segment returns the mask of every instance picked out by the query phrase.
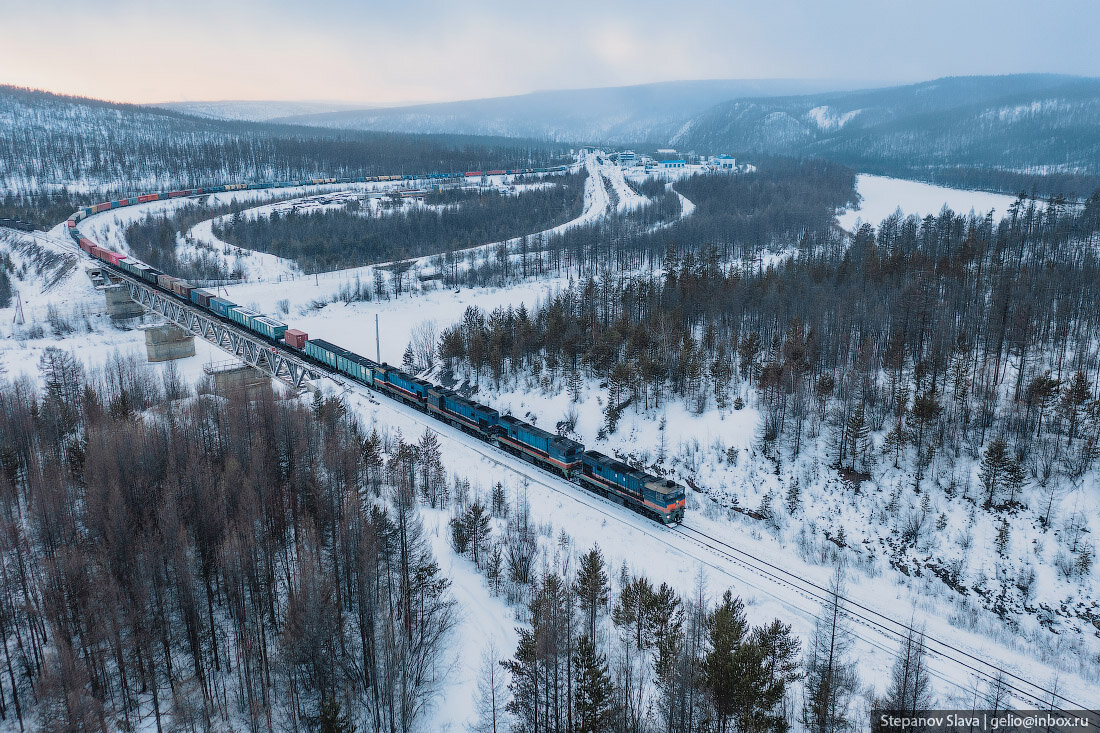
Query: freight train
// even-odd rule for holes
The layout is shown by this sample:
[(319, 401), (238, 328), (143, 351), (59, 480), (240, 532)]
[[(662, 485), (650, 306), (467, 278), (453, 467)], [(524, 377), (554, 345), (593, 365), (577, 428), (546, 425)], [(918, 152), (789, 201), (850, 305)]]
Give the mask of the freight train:
[[(137, 259), (103, 248), (79, 232), (79, 222), (97, 213), (139, 203), (227, 191), (360, 182), (450, 178), (463, 179), (484, 175), (479, 171), (449, 174), (403, 175), (348, 179), (327, 178), (274, 183), (232, 184), (134, 196), (85, 207), (75, 212), (66, 222), (71, 237), (84, 252), (114, 270), (200, 308), (302, 356), (455, 427), (657, 521), (667, 524), (681, 523), (685, 510), (685, 489), (674, 481), (652, 475), (595, 451), (587, 451), (580, 442), (548, 432), (526, 422), (469, 399), (449, 389), (362, 356), (321, 339), (309, 339), (308, 334), (267, 315), (258, 313), (157, 269)], [(558, 172), (566, 169), (565, 167), (485, 171), (485, 175)]]

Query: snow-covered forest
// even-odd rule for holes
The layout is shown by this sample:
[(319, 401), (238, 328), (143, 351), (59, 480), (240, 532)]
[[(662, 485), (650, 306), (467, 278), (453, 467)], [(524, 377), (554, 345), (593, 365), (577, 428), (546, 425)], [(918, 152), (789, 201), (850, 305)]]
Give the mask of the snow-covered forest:
[[(557, 144), (490, 138), (426, 137), (225, 121), (2, 87), (0, 148), (0, 212), (38, 224), (43, 231), (0, 233), (0, 730), (413, 731), (684, 733), (865, 730), (870, 707), (1095, 705), (1100, 673), (1096, 516), (1100, 508), (1100, 197), (973, 197), (980, 209), (910, 216), (888, 204), (858, 210), (865, 184), (904, 191), (832, 160), (751, 155), (731, 169), (618, 167), (604, 151), (580, 152), (565, 175), (483, 175), (425, 194), (394, 182), (233, 193), (145, 204), (88, 218), (83, 233), (173, 274), (211, 282), (229, 299), (419, 376), (687, 488), (687, 521), (668, 529), (349, 380), (321, 379), (298, 394), (277, 383), (246, 395), (221, 391), (208, 373), (229, 356), (198, 338), (197, 357), (147, 365), (142, 340), (153, 316), (115, 322), (63, 229), (71, 207), (117, 192), (226, 180), (505, 167), (566, 160)], [(976, 182), (1017, 179), (968, 169)]]

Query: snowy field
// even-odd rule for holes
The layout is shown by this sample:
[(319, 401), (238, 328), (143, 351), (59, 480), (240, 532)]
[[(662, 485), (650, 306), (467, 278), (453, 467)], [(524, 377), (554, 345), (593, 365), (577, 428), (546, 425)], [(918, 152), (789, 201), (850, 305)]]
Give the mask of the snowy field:
[[(657, 582), (666, 581), (688, 596), (700, 571), (706, 575), (712, 598), (730, 587), (746, 601), (749, 620), (755, 624), (780, 617), (806, 640), (819, 606), (803, 592), (677, 531), (656, 525), (412, 410), (353, 385), (342, 394), (369, 425), (414, 442), (428, 427), (440, 435), (445, 465), (456, 475), (467, 477), (483, 499), (497, 480), (514, 496), (525, 493), (537, 521), (545, 525), (542, 561), (546, 567), (563, 561), (554, 541), (563, 530), (578, 553), (598, 542), (614, 571), (625, 561)], [(862, 505), (883, 503), (891, 487), (885, 484), (858, 498), (842, 482), (813, 473), (805, 464), (785, 467), (782, 478), (752, 451), (759, 418), (750, 401), (743, 410), (708, 408), (701, 415), (674, 401), (644, 415), (628, 409), (612, 437), (597, 443), (604, 393), (595, 382), (584, 383), (578, 404), (553, 382), (523, 381), (498, 386), (482, 382), (478, 397), (550, 429), (572, 409), (578, 410), (577, 436), (592, 447), (663, 464), (678, 476), (737, 499), (741, 507), (756, 508), (769, 493), (779, 503), (782, 484), (797, 475), (804, 483), (806, 511), (819, 519), (859, 525)], [(342, 286), (374, 275), (371, 267), (300, 278), (287, 263), (256, 253), (243, 254), (258, 259), (248, 274), (257, 281), (227, 288), (232, 299), (274, 314), (285, 304), (290, 324), (373, 358), (375, 351), (374, 317), (378, 315), (381, 359), (398, 364), (416, 327), (429, 322), (437, 332), (457, 321), (468, 306), (490, 309), (525, 304), (529, 309), (567, 284), (561, 280), (530, 282), (507, 288), (448, 291), (430, 287), (387, 300), (358, 303), (329, 302)], [(1026, 626), (1017, 638), (980, 608), (968, 619), (945, 592), (929, 592), (935, 579), (910, 577), (866, 557), (866, 548), (855, 548), (848, 596), (895, 619), (923, 622), (928, 634), (1043, 685), (1056, 679), (1063, 694), (1094, 707), (1100, 704), (1100, 683), (1059, 656), (1081, 652), (1042, 629)], [(102, 364), (112, 352), (145, 354), (140, 330), (119, 331), (105, 316), (102, 298), (78, 266), (52, 285), (30, 275), (19, 284), (29, 325), (45, 323), (50, 305), (89, 324), (67, 337), (27, 338), (27, 326), (12, 326), (13, 309), (1, 309), (0, 367), (9, 379), (22, 372), (34, 376), (41, 351), (50, 344), (70, 349), (92, 364)], [(426, 729), (462, 731), (471, 718), (476, 672), (489, 642), (506, 658), (514, 651), (517, 620), (502, 599), (493, 596), (469, 561), (453, 554), (447, 541), (447, 513), (425, 509), (425, 518), (443, 569), (449, 574), (464, 617), (455, 637), (454, 667), (442, 700)], [(802, 578), (826, 585), (831, 565), (813, 561), (793, 546), (794, 526), (774, 530), (690, 491), (688, 524), (755, 556), (769, 559)], [(1013, 198), (872, 176), (859, 176), (862, 207), (839, 218), (847, 229), (862, 219), (876, 224), (899, 207), (907, 213), (937, 213), (945, 203), (956, 211), (1004, 211)], [(597, 165), (590, 155), (583, 214), (565, 227), (599, 219), (611, 210), (610, 186), (621, 209), (640, 205), (619, 169)], [(861, 679), (880, 688), (888, 674), (897, 641), (868, 626), (856, 628)], [(977, 684), (972, 673), (937, 655), (931, 657), (934, 685), (941, 706), (968, 707)], [(85, 230), (117, 247), (126, 223), (154, 209), (152, 204), (91, 218)], [(192, 381), (201, 377), (203, 364), (230, 358), (199, 339), (196, 356), (176, 362), (181, 374)], [(1077, 639), (1096, 654), (1096, 642)], [(250, 192), (259, 206), (265, 192)], [(176, 202), (157, 202), (167, 212)], [(691, 214), (690, 202), (683, 199), (685, 216)], [(52, 245), (65, 254), (64, 240)], [(977, 549), (989, 538), (978, 536)]]
[(938, 214), (945, 205), (957, 213), (966, 214), (972, 211), (982, 216), (993, 209), (996, 220), (1004, 215), (1015, 197), (1001, 194), (950, 188), (915, 181), (863, 174), (857, 175), (857, 189), (862, 199), (859, 208), (842, 213), (838, 218), (841, 227), (850, 232), (857, 228), (857, 222), (868, 223), (875, 227), (883, 220), (899, 209), (906, 215), (914, 214), (920, 217)]

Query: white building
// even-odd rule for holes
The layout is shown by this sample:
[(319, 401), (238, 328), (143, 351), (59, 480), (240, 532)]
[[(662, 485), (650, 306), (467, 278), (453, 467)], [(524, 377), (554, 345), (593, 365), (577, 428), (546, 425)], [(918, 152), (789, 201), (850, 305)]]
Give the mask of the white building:
[(675, 160), (662, 160), (659, 165), (662, 170), (676, 169), (685, 167), (685, 161), (681, 159)]
[(629, 151), (621, 151), (618, 155), (618, 162), (621, 167), (630, 167), (636, 165), (636, 156), (634, 151), (627, 150)]
[(717, 169), (728, 170), (732, 170), (736, 168), (736, 160), (732, 156), (726, 155), (720, 155), (712, 158), (711, 165)]

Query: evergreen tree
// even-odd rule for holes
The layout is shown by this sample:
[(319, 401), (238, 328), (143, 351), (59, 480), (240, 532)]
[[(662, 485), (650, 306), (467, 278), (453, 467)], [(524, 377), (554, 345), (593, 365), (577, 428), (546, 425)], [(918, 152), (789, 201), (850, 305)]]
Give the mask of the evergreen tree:
[(581, 557), (574, 587), (580, 609), (585, 619), (586, 631), (589, 638), (593, 640), (597, 639), (597, 620), (599, 615), (606, 607), (609, 599), (610, 587), (602, 553), (597, 544)]
[(409, 373), (416, 373), (418, 369), (415, 359), (415, 355), (411, 344), (407, 345), (402, 358), (402, 368)]
[(994, 507), (994, 502), (998, 491), (1006, 480), (1011, 462), (1005, 441), (999, 438), (991, 441), (984, 454), (980, 466), (980, 477), (986, 494), (985, 507)]
[(1040, 437), (1042, 432), (1042, 423), (1044, 414), (1051, 406), (1056, 398), (1061, 381), (1052, 377), (1049, 370), (1043, 374), (1032, 379), (1026, 388), (1025, 397), (1028, 413), (1026, 417), (1030, 417), (1031, 410), (1035, 409), (1038, 413), (1036, 437)]
[(883, 445), (883, 451), (887, 454), (893, 454), (893, 464), (895, 469), (900, 468), (900, 458), (907, 442), (907, 434), (904, 417), (899, 415), (890, 431), (886, 434)]
[(852, 457), (852, 464), (853, 470), (859, 470), (863, 467), (863, 457), (868, 449), (869, 437), (869, 427), (866, 421), (865, 409), (862, 400), (849, 417), (846, 425), (847, 439)]
[(615, 697), (615, 688), (608, 671), (608, 667), (605, 657), (597, 652), (594, 642), (585, 634), (577, 642), (573, 657), (576, 680), (574, 692), (575, 724), (577, 733), (604, 733), (611, 730), (615, 715), (614, 701)]
[(743, 695), (751, 654), (744, 651), (745, 641), (749, 628), (744, 615), (744, 606), (740, 598), (736, 598), (727, 590), (717, 608), (709, 615), (707, 624), (710, 647), (703, 660), (703, 682), (714, 714), (717, 733), (726, 733), (736, 713), (746, 705), (747, 701)]
[(1076, 435), (1082, 409), (1091, 397), (1091, 386), (1084, 372), (1077, 370), (1064, 391), (1060, 406), (1061, 410), (1068, 425), (1067, 436), (1067, 446), (1071, 445)]
[(505, 490), (502, 483), (498, 481), (493, 488), (491, 498), (491, 513), (493, 517), (500, 518), (505, 518), (507, 515), (507, 498)]

